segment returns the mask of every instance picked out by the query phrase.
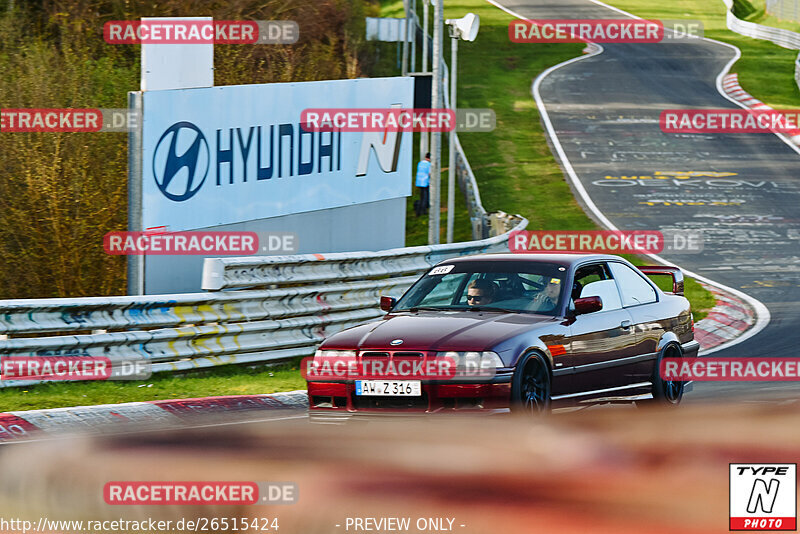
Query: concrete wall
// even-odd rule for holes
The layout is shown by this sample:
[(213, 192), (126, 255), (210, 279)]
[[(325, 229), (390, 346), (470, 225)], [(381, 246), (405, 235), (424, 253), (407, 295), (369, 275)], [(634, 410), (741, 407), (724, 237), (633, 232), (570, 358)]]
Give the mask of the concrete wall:
[[(297, 254), (381, 250), (405, 246), (405, 229), (406, 201), (405, 197), (381, 201), (232, 224), (217, 226), (207, 230), (222, 231), (289, 232), (297, 235)], [(200, 291), (203, 261), (206, 256), (146, 256), (145, 261), (145, 294), (186, 293)]]

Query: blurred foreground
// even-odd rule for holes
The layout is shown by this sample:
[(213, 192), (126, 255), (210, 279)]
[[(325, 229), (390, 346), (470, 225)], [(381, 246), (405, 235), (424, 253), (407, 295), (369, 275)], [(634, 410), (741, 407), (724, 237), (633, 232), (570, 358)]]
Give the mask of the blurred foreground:
[[(498, 418), (397, 419), (340, 426), (316, 425), (294, 421), (277, 421), (115, 436), (10, 444), (0, 447), (0, 518), (93, 520), (190, 519), (201, 517), (279, 518), (280, 534), (363, 532), (347, 526), (347, 518), (411, 517), (408, 533), (440, 531), (416, 529), (417, 518), (453, 518), (452, 531), (466, 534), (534, 532), (583, 533), (728, 532), (728, 463), (733, 462), (797, 462), (800, 449), (800, 416), (796, 402), (782, 404), (691, 406), (665, 411), (627, 407), (562, 414), (536, 420), (516, 417)], [(105, 482), (129, 480), (188, 481), (205, 480), (293, 482), (299, 486), (298, 503), (268, 506), (110, 506), (102, 500)]]

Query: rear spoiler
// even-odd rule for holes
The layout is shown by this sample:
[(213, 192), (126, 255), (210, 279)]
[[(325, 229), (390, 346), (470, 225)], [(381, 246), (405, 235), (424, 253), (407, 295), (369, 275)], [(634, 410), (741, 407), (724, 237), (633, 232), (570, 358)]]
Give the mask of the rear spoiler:
[(673, 285), (673, 293), (677, 295), (684, 295), (684, 277), (680, 268), (668, 266), (639, 266), (637, 267), (644, 275), (668, 275), (672, 277)]

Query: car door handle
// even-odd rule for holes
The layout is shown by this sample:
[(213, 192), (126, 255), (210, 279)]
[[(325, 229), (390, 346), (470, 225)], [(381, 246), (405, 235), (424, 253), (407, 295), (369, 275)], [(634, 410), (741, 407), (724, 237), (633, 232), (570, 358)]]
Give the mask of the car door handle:
[(623, 320), (620, 324), (620, 326), (621, 328), (626, 330), (630, 328), (631, 326), (631, 321), (627, 320)]

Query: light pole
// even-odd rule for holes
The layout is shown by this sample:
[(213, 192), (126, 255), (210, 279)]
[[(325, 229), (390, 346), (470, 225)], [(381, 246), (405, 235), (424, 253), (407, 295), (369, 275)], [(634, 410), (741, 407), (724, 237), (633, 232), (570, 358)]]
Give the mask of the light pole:
[[(434, 130), (431, 134), (431, 168), (429, 189), (430, 193), (429, 208), (428, 241), (431, 245), (440, 243), (440, 205), (441, 137), (441, 133)], [(441, 64), (442, 60), (442, 42), (443, 0), (435, 0), (433, 35), (432, 96), (431, 107), (436, 110), (442, 109), (440, 85), (442, 76)]]
[(428, 41), (427, 37), (428, 31), (428, 22), (429, 0), (423, 0), (423, 33), (422, 56), (422, 72), (428, 72)]
[(409, 23), (411, 27), (410, 30), (410, 72), (416, 72), (416, 22), (417, 18), (416, 11), (416, 0), (410, 0), (410, 8)]
[[(472, 13), (468, 14), (460, 19), (447, 19), (446, 23), (450, 26), (451, 48), (450, 85), (450, 107), (455, 116), (457, 107), (456, 103), (457, 85), (457, 54), (458, 40), (474, 41), (478, 33), (480, 22), (479, 16)], [(456, 166), (455, 141), (455, 125), (448, 135), (449, 146), (448, 191), (447, 214), (447, 243), (453, 243), (455, 208)]]
[[(423, 30), (422, 53), (422, 73), (428, 73), (428, 52), (429, 48), (428, 43), (428, 24), (429, 0), (423, 0)], [(420, 133), (420, 160), (428, 151), (428, 134), (425, 130)]]
[(404, 0), (404, 11), (405, 15), (404, 26), (405, 30), (404, 31), (402, 53), (402, 75), (406, 76), (408, 72), (408, 58), (409, 38), (408, 40), (409, 33), (410, 11), (410, 0)]

